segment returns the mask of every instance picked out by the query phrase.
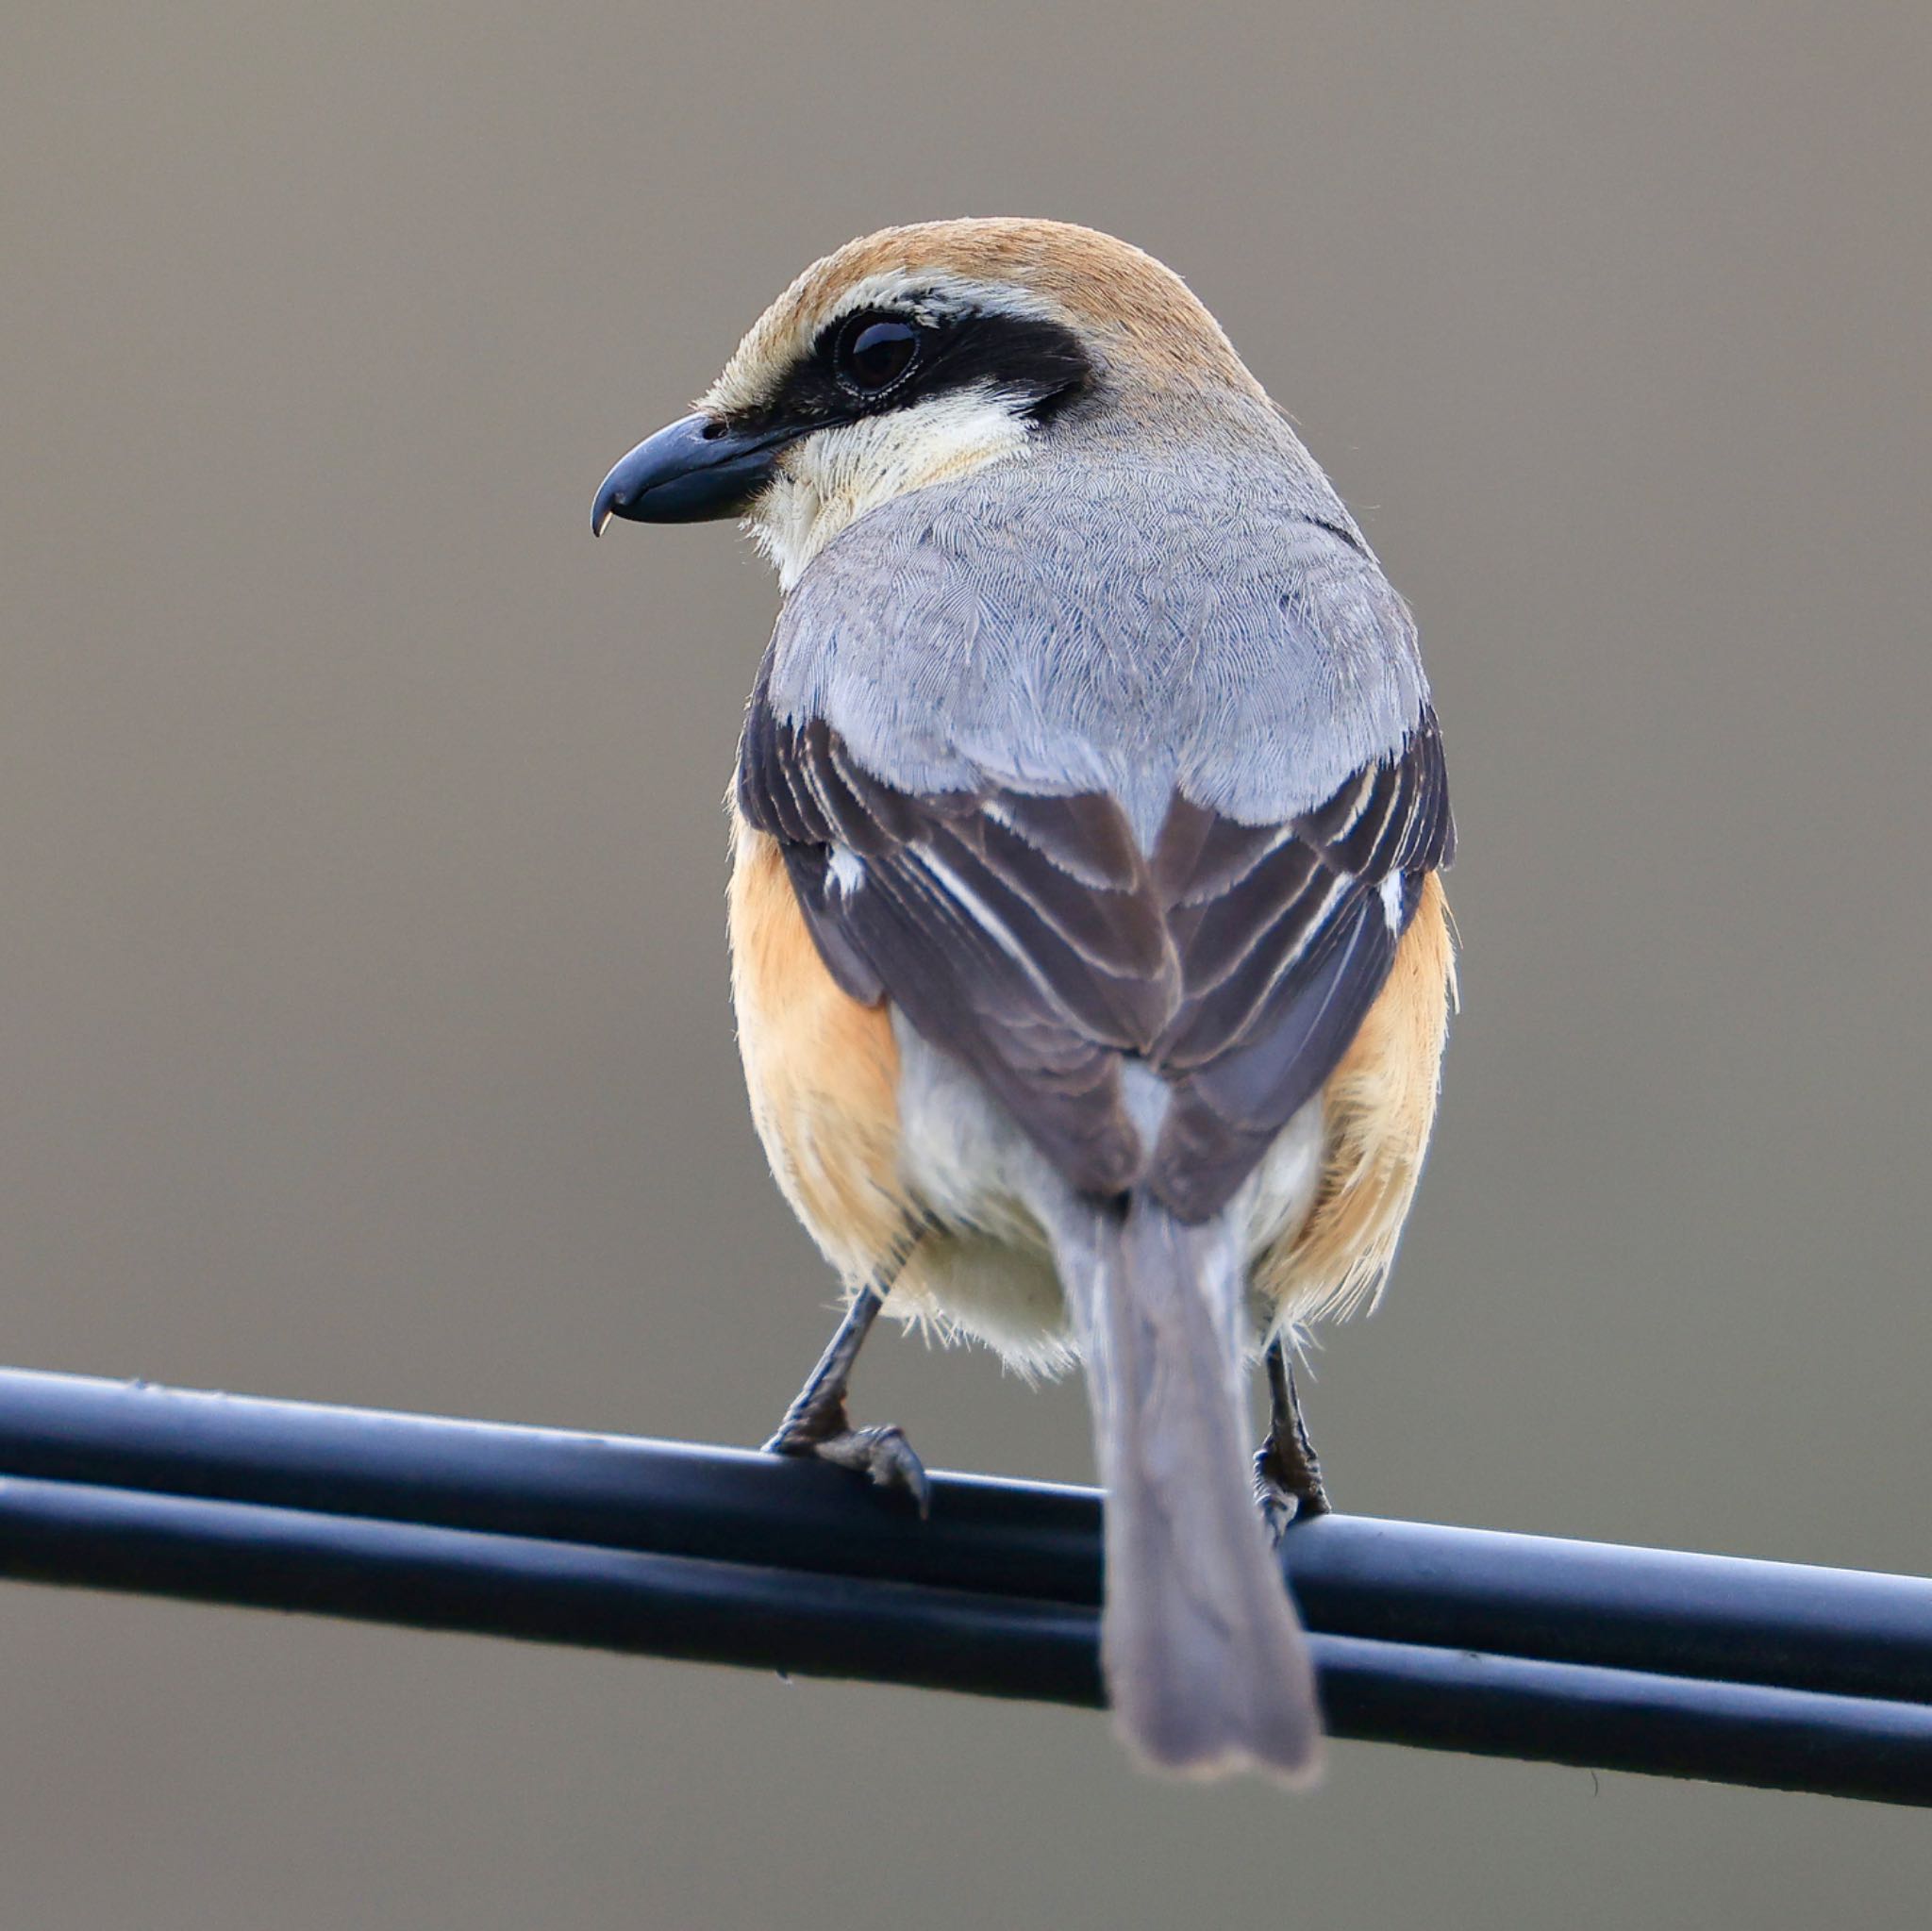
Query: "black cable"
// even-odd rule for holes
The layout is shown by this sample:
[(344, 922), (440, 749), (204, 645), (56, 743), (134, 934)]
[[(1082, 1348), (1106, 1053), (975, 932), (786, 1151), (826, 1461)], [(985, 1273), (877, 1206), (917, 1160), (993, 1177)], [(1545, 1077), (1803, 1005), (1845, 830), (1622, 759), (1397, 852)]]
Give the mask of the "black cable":
[[(928, 1523), (840, 1471), (747, 1453), (188, 1392), (0, 1370), (0, 1575), (1043, 1700), (1097, 1703), (1098, 1498), (1090, 1490), (941, 1475)], [(1326, 1518), (1290, 1532), (1287, 1567), (1313, 1629), (1330, 1728), (1350, 1737), (1913, 1803), (1932, 1803), (1932, 1583), (1908, 1578), (1350, 1518)]]
[[(0, 1370), (0, 1472), (930, 1584), (1090, 1605), (1099, 1601), (1099, 1499), (1092, 1490), (939, 1474), (931, 1521), (921, 1524), (900, 1499), (870, 1492), (840, 1471), (745, 1451), (196, 1392), (74, 1376)], [(1932, 1702), (1932, 1580), (1337, 1515), (1301, 1526), (1287, 1540), (1288, 1570), (1310, 1626), (1341, 1633), (1673, 1673), (1705, 1674), (1816, 1690)]]

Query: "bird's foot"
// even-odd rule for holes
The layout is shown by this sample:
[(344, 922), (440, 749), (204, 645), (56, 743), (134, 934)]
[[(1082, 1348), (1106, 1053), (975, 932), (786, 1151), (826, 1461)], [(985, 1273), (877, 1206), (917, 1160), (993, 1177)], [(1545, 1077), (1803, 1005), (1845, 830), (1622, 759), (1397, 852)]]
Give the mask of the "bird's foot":
[(1310, 1454), (1286, 1453), (1277, 1438), (1272, 1435), (1254, 1457), (1254, 1488), (1257, 1504), (1273, 1542), (1278, 1546), (1289, 1525), (1332, 1512), (1332, 1505), (1327, 1494), (1319, 1464)]
[(799, 1457), (813, 1457), (868, 1475), (875, 1486), (902, 1490), (910, 1497), (923, 1520), (930, 1513), (930, 1483), (923, 1465), (899, 1425), (890, 1424), (854, 1428), (842, 1399), (819, 1409), (793, 1410), (764, 1446), (765, 1452)]

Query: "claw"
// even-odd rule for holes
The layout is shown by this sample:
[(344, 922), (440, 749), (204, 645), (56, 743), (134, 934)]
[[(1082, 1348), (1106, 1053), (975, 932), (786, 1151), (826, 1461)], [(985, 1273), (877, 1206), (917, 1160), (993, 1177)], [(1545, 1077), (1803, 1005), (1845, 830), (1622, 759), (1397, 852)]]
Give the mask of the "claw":
[(1286, 1492), (1274, 1479), (1271, 1472), (1269, 1450), (1264, 1448), (1254, 1457), (1254, 1491), (1256, 1503), (1272, 1543), (1278, 1548), (1287, 1529), (1296, 1518), (1298, 1508), (1295, 1500)]
[(901, 1489), (911, 1496), (923, 1520), (930, 1513), (930, 1484), (923, 1464), (898, 1425), (888, 1424), (849, 1431), (816, 1445), (814, 1452), (823, 1458), (867, 1474), (876, 1487)]
[(1332, 1512), (1332, 1507), (1317, 1468), (1299, 1484), (1281, 1467), (1278, 1447), (1272, 1438), (1254, 1457), (1254, 1491), (1257, 1507), (1273, 1542), (1278, 1547), (1289, 1525)]
[(1287, 1347), (1279, 1335), (1269, 1345), (1265, 1357), (1271, 1397), (1271, 1427), (1253, 1461), (1255, 1498), (1268, 1530), (1277, 1548), (1290, 1523), (1333, 1512), (1319, 1460), (1303, 1420)]
[(930, 1483), (922, 1462), (899, 1426), (887, 1424), (856, 1429), (846, 1425), (818, 1436), (795, 1429), (783, 1429), (765, 1444), (766, 1452), (819, 1458), (867, 1475), (876, 1487), (901, 1490), (911, 1498), (922, 1520), (930, 1516)]

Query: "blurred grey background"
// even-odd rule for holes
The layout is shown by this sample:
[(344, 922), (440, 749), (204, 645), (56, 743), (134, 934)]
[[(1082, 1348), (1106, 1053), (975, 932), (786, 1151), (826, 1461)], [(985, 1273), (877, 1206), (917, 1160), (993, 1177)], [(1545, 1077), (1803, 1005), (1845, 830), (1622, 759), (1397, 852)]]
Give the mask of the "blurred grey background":
[[(1050, 7), (52, 7), (15, 8), (1, 85), (0, 1274), (9, 1361), (239, 1390), (743, 1442), (766, 1433), (827, 1330), (831, 1285), (768, 1182), (742, 1106), (724, 988), (722, 791), (774, 590), (727, 528), (587, 534), (589, 497), (610, 460), (687, 405), (768, 298), (814, 255), (883, 222), (955, 213), (1055, 213), (1125, 234), (1183, 271), (1304, 426), (1420, 615), (1452, 755), (1465, 990), (1436, 1155), (1386, 1307), (1322, 1355), (1311, 1415), (1347, 1508), (1919, 1572), (1928, 1570), (1927, 1005), (1928, 126), (1932, 14), (1894, 6)], [(8, 1927), (672, 1926), (1922, 1924), (1932, 1836), (1910, 1813), (1345, 1745), (1313, 1800), (1143, 1784), (1085, 1715), (14, 1589), (0, 1597), (0, 1872)], [(858, 1399), (943, 1465), (1085, 1478), (1081, 1398), (891, 1336), (865, 1361)]]

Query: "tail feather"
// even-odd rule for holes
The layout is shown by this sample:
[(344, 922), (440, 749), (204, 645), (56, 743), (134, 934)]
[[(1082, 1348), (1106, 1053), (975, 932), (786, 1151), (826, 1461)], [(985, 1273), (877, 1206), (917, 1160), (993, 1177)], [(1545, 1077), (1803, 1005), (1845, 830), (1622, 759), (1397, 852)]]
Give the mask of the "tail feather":
[(1107, 1505), (1107, 1573), (1102, 1657), (1117, 1725), (1132, 1750), (1154, 1768), (1208, 1777), (1251, 1768), (1300, 1784), (1318, 1773), (1322, 1730), (1309, 1651), (1251, 1494), (1243, 1377), (1244, 1280), (1233, 1230), (1221, 1221), (1186, 1225), (1151, 1199), (1138, 1195), (1124, 1216), (1097, 1211), (1063, 1248), (1062, 1269), (1082, 1336)]

